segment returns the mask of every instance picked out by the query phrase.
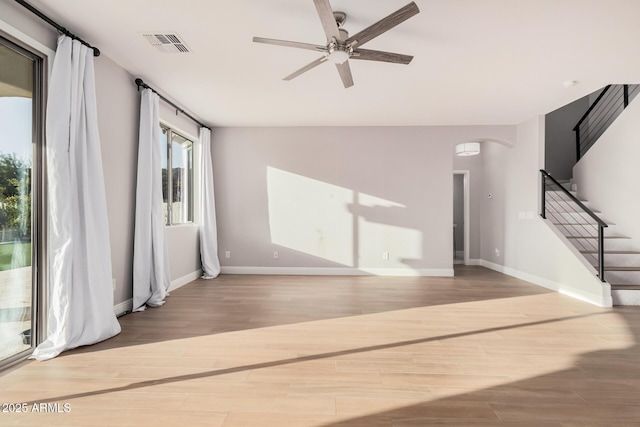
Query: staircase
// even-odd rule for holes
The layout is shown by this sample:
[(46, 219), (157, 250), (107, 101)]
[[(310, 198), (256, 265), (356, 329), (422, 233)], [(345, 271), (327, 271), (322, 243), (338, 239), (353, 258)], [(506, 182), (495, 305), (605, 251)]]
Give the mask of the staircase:
[(549, 220), (594, 268), (594, 272), (602, 282), (610, 284), (612, 300), (614, 305), (640, 305), (640, 252), (631, 238), (617, 233), (615, 225), (603, 219), (602, 213), (591, 210), (587, 201), (578, 200), (576, 192), (571, 190), (571, 184), (567, 182), (559, 182), (544, 171), (541, 171), (544, 191), (543, 195), (541, 216)]

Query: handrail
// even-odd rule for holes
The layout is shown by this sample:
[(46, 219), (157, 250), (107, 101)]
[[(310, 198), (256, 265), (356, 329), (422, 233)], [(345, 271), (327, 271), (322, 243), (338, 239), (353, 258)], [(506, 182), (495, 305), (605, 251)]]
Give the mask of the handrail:
[(585, 113), (578, 122), (573, 129), (573, 131), (577, 131), (579, 127), (582, 123), (589, 115), (609, 89), (610, 89), (612, 85), (610, 84), (611, 85), (607, 85), (594, 102)]
[(639, 85), (619, 84), (610, 84), (601, 89), (594, 102), (589, 105), (587, 110), (573, 128), (575, 134), (576, 144), (576, 162), (578, 162), (604, 133), (607, 129), (628, 106), (630, 101), (637, 96)]
[(609, 226), (603, 221), (581, 202), (566, 189), (546, 171), (541, 169), (541, 217), (546, 219), (546, 178), (548, 178), (562, 190), (565, 194), (569, 196), (570, 200), (577, 204), (581, 209), (595, 220), (598, 226), (597, 246), (598, 260), (598, 264), (597, 268), (599, 277), (602, 282), (605, 282), (604, 274), (605, 270), (604, 257), (605, 253), (604, 244), (604, 228)]
[(593, 219), (601, 226), (605, 228), (609, 226), (587, 207), (565, 188), (554, 178), (550, 174), (544, 170), (540, 168), (540, 172), (545, 176), (551, 179), (564, 193), (568, 195), (573, 202), (574, 202), (581, 208)]

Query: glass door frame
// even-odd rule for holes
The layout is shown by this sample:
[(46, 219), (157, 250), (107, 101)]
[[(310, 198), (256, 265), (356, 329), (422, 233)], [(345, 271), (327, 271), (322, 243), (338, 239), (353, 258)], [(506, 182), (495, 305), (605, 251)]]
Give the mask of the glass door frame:
[[(31, 266), (32, 270), (31, 285), (32, 289), (31, 304), (31, 336), (29, 348), (0, 361), (0, 370), (27, 358), (38, 344), (43, 341), (46, 333), (47, 282), (46, 243), (46, 181), (45, 118), (47, 79), (50, 63), (54, 53), (45, 47), (46, 54), (26, 43), (31, 40), (27, 37), (21, 37), (17, 30), (9, 33), (0, 28), (0, 44), (32, 60), (33, 65), (32, 128), (31, 208)], [(27, 42), (21, 40), (27, 38)]]

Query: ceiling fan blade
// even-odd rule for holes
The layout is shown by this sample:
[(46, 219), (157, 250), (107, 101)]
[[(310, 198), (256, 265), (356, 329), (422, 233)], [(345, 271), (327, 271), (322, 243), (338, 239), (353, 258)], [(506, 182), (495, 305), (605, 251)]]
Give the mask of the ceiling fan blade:
[(257, 37), (253, 37), (253, 42), (274, 45), (304, 49), (318, 51), (322, 52), (326, 49), (325, 46), (311, 44), (299, 42), (290, 41), (273, 39)]
[(302, 74), (323, 63), (327, 61), (327, 59), (324, 55), (316, 60), (298, 70), (291, 74), (285, 77), (283, 80), (289, 81)]
[(356, 34), (350, 37), (346, 41), (347, 46), (357, 41), (356, 47), (358, 47), (363, 45), (372, 39), (380, 35), (415, 15), (419, 13), (419, 9), (415, 2), (411, 2), (402, 8)]
[(413, 60), (413, 56), (389, 52), (379, 51), (375, 50), (361, 49), (355, 49), (350, 59), (367, 60), (385, 62), (401, 64), (407, 65)]
[(333, 38), (340, 42), (343, 42), (342, 37), (339, 31), (329, 0), (313, 0), (316, 8), (324, 30), (327, 37), (328, 43)]
[(345, 88), (348, 88), (354, 85), (353, 79), (348, 60), (344, 62), (335, 64), (340, 76), (342, 81)]

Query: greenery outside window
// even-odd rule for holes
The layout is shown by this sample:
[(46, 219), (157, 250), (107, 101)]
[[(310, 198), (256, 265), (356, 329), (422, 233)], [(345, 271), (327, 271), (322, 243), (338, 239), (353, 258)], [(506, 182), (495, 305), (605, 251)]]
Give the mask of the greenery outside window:
[(194, 179), (193, 156), (193, 141), (166, 126), (161, 126), (164, 137), (161, 142), (163, 199), (166, 225), (173, 225), (194, 222)]

